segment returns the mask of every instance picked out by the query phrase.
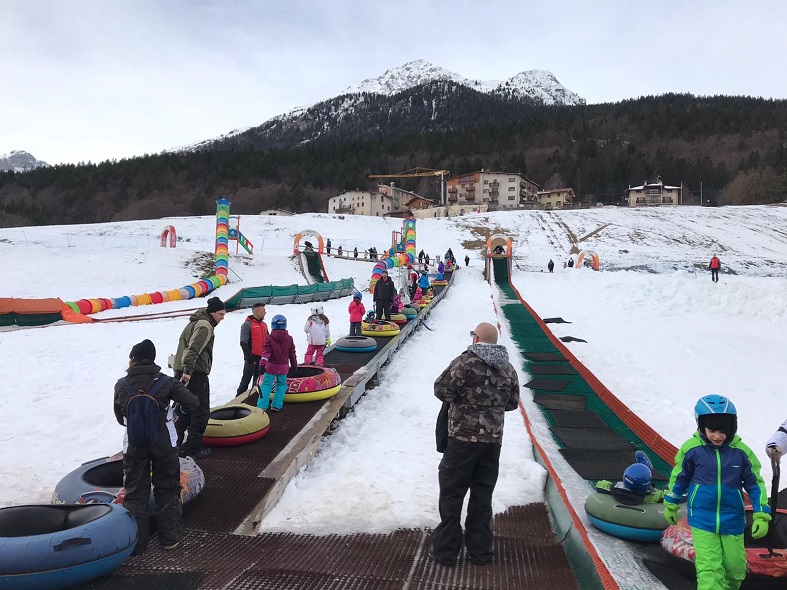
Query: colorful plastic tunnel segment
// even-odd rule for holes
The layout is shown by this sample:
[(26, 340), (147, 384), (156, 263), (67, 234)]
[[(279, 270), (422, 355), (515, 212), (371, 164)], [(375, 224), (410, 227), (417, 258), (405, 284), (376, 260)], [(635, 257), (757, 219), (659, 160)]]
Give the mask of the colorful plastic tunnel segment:
[(384, 259), (375, 264), (370, 282), (369, 289), (373, 294), (376, 283), (380, 278), (383, 270), (387, 270), (396, 267), (402, 267), (415, 262), (416, 258), (416, 218), (410, 217), (403, 222), (403, 228), (398, 240), (393, 240), (394, 244), (386, 253)]
[(229, 221), (230, 201), (223, 198), (217, 199), (216, 226), (215, 257), (215, 275), (228, 276), (228, 261)]
[(575, 268), (578, 269), (582, 268), (585, 264), (585, 263), (589, 263), (593, 270), (599, 271), (600, 266), (600, 262), (598, 254), (595, 251), (586, 250), (579, 253), (577, 260), (575, 264)]

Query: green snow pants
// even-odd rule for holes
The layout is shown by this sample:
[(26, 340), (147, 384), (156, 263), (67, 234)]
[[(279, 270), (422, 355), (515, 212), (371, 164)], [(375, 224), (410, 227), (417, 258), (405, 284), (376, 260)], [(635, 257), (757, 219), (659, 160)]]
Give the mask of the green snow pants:
[(693, 541), (696, 555), (695, 562), (697, 574), (697, 590), (738, 590), (746, 575), (747, 566), (744, 542), (744, 535), (721, 535), (692, 527)]

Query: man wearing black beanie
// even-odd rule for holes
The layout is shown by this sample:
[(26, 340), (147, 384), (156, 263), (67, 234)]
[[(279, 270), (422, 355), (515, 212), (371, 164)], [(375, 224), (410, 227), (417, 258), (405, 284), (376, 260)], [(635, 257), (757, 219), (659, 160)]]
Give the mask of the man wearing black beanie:
[[(213, 297), (207, 301), (207, 308), (198, 310), (189, 317), (189, 322), (180, 336), (173, 366), (175, 377), (184, 382), (188, 388), (199, 399), (199, 408), (191, 416), (189, 421), (180, 417), (176, 423), (181, 456), (190, 456), (196, 459), (208, 457), (211, 452), (210, 448), (203, 447), (202, 440), (208, 421), (210, 409), (210, 393), (208, 376), (212, 368), (214, 335), (214, 329), (223, 319), (226, 313), (225, 306), (221, 298)], [(184, 441), (186, 430), (188, 434)]]
[(156, 350), (152, 342), (146, 339), (132, 347), (129, 357), (129, 367), (124, 378), (117, 382), (114, 389), (114, 411), (117, 421), (126, 427), (129, 404), (132, 397), (141, 391), (150, 394), (155, 400), (159, 408), (158, 427), (155, 439), (150, 446), (135, 444), (131, 434), (125, 438), (123, 451), (125, 496), (122, 504), (136, 520), (139, 534), (134, 554), (143, 553), (147, 547), (149, 535), (149, 518), (148, 509), (152, 481), (157, 513), (157, 528), (159, 540), (163, 549), (169, 550), (177, 547), (183, 535), (180, 476), (180, 469), (173, 410), (170, 406), (170, 401), (176, 401), (187, 412), (196, 412), (198, 405), (198, 399), (179, 381), (161, 373), (160, 367), (155, 364)]

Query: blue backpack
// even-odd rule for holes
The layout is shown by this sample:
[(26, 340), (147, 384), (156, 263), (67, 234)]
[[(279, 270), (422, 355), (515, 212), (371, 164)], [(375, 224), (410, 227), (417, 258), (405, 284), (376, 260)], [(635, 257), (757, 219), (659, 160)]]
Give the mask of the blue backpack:
[(128, 442), (129, 446), (148, 448), (153, 446), (157, 440), (162, 413), (161, 407), (154, 396), (172, 377), (161, 375), (156, 379), (148, 392), (142, 390), (134, 391), (131, 385), (125, 377), (118, 380), (130, 397), (126, 405), (126, 421)]

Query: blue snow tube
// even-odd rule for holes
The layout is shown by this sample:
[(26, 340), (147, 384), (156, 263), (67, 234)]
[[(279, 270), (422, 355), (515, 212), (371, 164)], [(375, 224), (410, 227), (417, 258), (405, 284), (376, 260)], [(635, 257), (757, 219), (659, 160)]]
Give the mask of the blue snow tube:
[(138, 533), (135, 519), (122, 506), (105, 504), (87, 505), (31, 505), (0, 508), (0, 589), (29, 590), (55, 590), (86, 582), (114, 571), (129, 557), (137, 541)]

